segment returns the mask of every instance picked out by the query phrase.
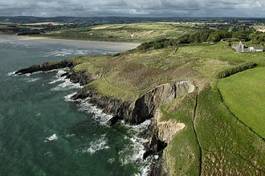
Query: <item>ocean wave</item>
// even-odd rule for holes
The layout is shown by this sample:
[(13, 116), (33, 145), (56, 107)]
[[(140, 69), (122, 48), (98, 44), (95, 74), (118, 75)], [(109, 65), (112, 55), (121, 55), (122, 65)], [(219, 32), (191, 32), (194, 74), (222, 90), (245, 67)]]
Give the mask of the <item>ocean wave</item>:
[(76, 94), (78, 93), (76, 92), (72, 92), (74, 93), (69, 94), (64, 97), (64, 100), (67, 102), (73, 102), (76, 101), (71, 98)]
[(49, 84), (53, 84), (61, 82), (63, 82), (59, 84), (55, 87), (50, 90), (55, 91), (61, 91), (75, 89), (79, 89), (84, 87), (79, 84), (80, 83), (76, 83), (70, 82), (72, 81), (64, 76), (63, 78), (62, 75), (66, 73), (66, 71), (61, 69), (59, 69), (58, 71), (57, 69), (56, 79), (52, 81), (49, 82)]
[(75, 136), (75, 134), (66, 134), (65, 137), (67, 138), (71, 138)]
[(29, 83), (38, 81), (39, 80), (41, 79), (39, 78), (29, 78), (25, 81)]
[(56, 50), (48, 52), (49, 53), (45, 56), (48, 57), (54, 56), (58, 57), (62, 57), (74, 55), (86, 55), (90, 54), (91, 51), (90, 50), (78, 49), (59, 49), (57, 50)]
[(6, 75), (9, 76), (16, 76), (15, 72), (16, 74), (16, 71), (13, 72), (10, 72)]
[[(135, 174), (137, 176), (147, 176), (150, 172), (151, 167), (154, 157), (149, 157), (145, 160), (143, 160), (143, 156), (146, 151), (145, 149), (145, 145), (148, 141), (147, 139), (139, 137), (141, 133), (148, 129), (152, 122), (151, 120), (147, 120), (139, 125), (127, 125), (123, 120), (122, 124), (128, 129), (129, 134), (123, 137), (125, 140), (129, 140), (129, 145), (125, 148), (119, 152), (119, 158), (120, 162), (124, 165), (131, 164), (137, 164), (139, 168), (139, 173)], [(93, 118), (97, 121), (102, 125), (107, 125), (107, 122), (114, 116), (104, 113), (103, 110), (94, 105), (89, 102), (89, 98), (85, 99), (73, 100), (71, 97), (77, 93), (75, 92), (65, 96), (65, 101), (74, 101), (78, 102), (79, 110), (85, 112), (93, 114), (92, 118)], [(83, 153), (88, 153), (92, 154), (100, 150), (109, 148), (104, 134), (100, 139), (90, 143), (88, 148), (82, 150)], [(108, 162), (112, 163), (114, 159), (110, 159)]]
[(129, 147), (127, 147), (123, 150), (119, 152), (120, 158), (122, 164), (125, 165), (132, 163), (139, 163), (143, 161), (143, 156), (145, 152), (145, 148), (143, 144), (144, 144), (143, 139), (139, 138), (135, 136), (129, 138), (130, 142), (130, 143)]
[(145, 138), (139, 137), (141, 133), (145, 132), (148, 129), (152, 122), (151, 120), (146, 120), (146, 121), (138, 125), (129, 125), (122, 122), (128, 129), (128, 130), (131, 135), (132, 136), (125, 136), (125, 138), (129, 139), (130, 143), (129, 147), (128, 147), (123, 150), (119, 152), (120, 158), (121, 163), (124, 165), (131, 163), (135, 163), (138, 165), (139, 169), (139, 173), (135, 174), (135, 176), (145, 176), (149, 175), (153, 159), (153, 157), (148, 157), (145, 161), (143, 158), (144, 153), (146, 152), (145, 145), (145, 144), (149, 142), (149, 140)]
[(52, 142), (58, 140), (58, 136), (55, 134), (54, 134), (50, 136), (45, 138), (44, 142)]
[(50, 90), (55, 91), (61, 91), (75, 89), (79, 89), (83, 87), (84, 86), (82, 86), (78, 83), (73, 83), (69, 80), (71, 79), (65, 79), (64, 77), (63, 81), (65, 82), (61, 83), (55, 87)]
[(109, 149), (110, 148), (107, 144), (107, 142), (106, 135), (102, 135), (100, 138), (94, 141), (90, 142), (88, 147), (84, 149), (81, 150), (82, 153), (86, 153), (93, 154), (97, 152), (97, 151)]
[(93, 114), (93, 119), (94, 119), (102, 125), (106, 125), (108, 122), (113, 116), (108, 114), (104, 113), (102, 109), (100, 109), (96, 106), (88, 102), (88, 99), (84, 99), (86, 100), (80, 100), (82, 101), (78, 100), (80, 101), (79, 110), (82, 111), (92, 114), (91, 113)]
[(149, 173), (151, 168), (152, 162), (152, 157), (150, 157), (145, 160), (143, 158), (144, 153), (146, 152), (145, 149), (144, 145), (147, 141), (146, 139), (137, 137), (137, 135), (134, 135), (128, 139), (130, 140), (130, 145), (121, 151), (119, 153), (120, 162), (124, 165), (130, 164), (132, 163), (137, 164), (139, 168), (139, 172), (134, 175), (137, 176), (147, 176)]
[(54, 84), (59, 82), (63, 82), (66, 78), (65, 75), (63, 78), (62, 75), (66, 73), (68, 73), (64, 70), (60, 69), (58, 70), (57, 71), (57, 72), (55, 76), (55, 79), (49, 82), (49, 84)]
[(126, 126), (132, 130), (138, 133), (142, 133), (144, 131), (148, 129), (152, 122), (152, 120), (148, 119), (150, 120), (147, 120), (142, 123), (138, 125), (133, 125), (125, 124), (125, 126)]

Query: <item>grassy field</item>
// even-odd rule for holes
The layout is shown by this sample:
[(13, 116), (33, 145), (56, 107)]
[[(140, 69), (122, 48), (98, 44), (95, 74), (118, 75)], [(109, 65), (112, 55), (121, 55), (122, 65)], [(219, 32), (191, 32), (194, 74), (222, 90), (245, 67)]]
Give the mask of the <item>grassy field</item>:
[(168, 37), (169, 38), (177, 38), (185, 34), (190, 32), (195, 31), (195, 28), (187, 25), (181, 25), (172, 23), (136, 23), (132, 24), (117, 24), (101, 25), (89, 27), (76, 28), (56, 31), (46, 34), (46, 36), (60, 38), (78, 39), (85, 40), (92, 40), (115, 41), (121, 41), (140, 42), (144, 42), (149, 41), (155, 39)]
[(225, 102), (234, 114), (242, 121), (257, 133), (265, 139), (265, 130), (264, 126), (265, 122), (265, 91), (264, 93), (265, 87), (265, 68), (257, 68), (255, 69), (249, 70), (235, 75), (220, 81), (218, 86), (224, 98)]
[(112, 96), (117, 97), (124, 100), (132, 100), (136, 99), (140, 95), (157, 86), (161, 84), (166, 83), (177, 80), (181, 80), (195, 77), (196, 73), (192, 68), (192, 64), (196, 60), (185, 57), (174, 55), (174, 49), (170, 49), (154, 50), (146, 52), (133, 52), (125, 53), (121, 55), (113, 57), (105, 56), (107, 58), (101, 58), (96, 61), (85, 57), (82, 59), (88, 61), (83, 63), (75, 67), (75, 71), (86, 71), (90, 73), (94, 73), (100, 75), (100, 77), (97, 81), (93, 82), (89, 85), (95, 88), (102, 94), (108, 96)]
[(265, 145), (264, 141), (249, 130), (233, 116), (223, 103), (220, 95), (216, 88), (208, 88), (201, 92), (198, 98), (198, 107), (196, 115), (196, 128), (203, 152), (202, 163), (202, 175), (242, 175), (246, 176), (257, 175), (265, 175)]

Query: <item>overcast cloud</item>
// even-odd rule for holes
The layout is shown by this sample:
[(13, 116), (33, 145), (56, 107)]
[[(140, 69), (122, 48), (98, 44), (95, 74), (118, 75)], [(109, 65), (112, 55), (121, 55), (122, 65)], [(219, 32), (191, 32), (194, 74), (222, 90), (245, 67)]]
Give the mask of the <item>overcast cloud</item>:
[(207, 17), (232, 16), (237, 17), (265, 17), (265, 0), (0, 0), (0, 16), (46, 16), (87, 16), (85, 17), (94, 16), (146, 16), (150, 17), (161, 16), (168, 16)]

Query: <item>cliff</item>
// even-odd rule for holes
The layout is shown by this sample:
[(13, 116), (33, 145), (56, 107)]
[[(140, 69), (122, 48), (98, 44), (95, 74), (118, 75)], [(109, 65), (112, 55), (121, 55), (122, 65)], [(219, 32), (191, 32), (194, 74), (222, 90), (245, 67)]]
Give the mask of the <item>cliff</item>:
[[(104, 96), (98, 93), (96, 89), (85, 87), (79, 91), (79, 92), (72, 96), (72, 100), (86, 99), (91, 103), (102, 109), (105, 113), (112, 114), (113, 118), (109, 121), (109, 125), (114, 125), (117, 121), (122, 120), (130, 124), (139, 124), (149, 119), (152, 119), (152, 124), (148, 134), (144, 136), (150, 139), (148, 144), (146, 144), (146, 152), (143, 157), (144, 159), (151, 155), (158, 155), (162, 156), (162, 151), (172, 139), (176, 133), (185, 127), (185, 124), (172, 121), (160, 122), (159, 107), (164, 104), (169, 103), (178, 97), (181, 97), (193, 92), (196, 88), (194, 84), (190, 81), (177, 81), (177, 82), (162, 84), (147, 92), (134, 101), (123, 101), (117, 98), (113, 97)], [(21, 69), (15, 73), (22, 74), (32, 73), (40, 71), (47, 71), (67, 67), (71, 69), (68, 72), (62, 75), (69, 79), (75, 83), (80, 83), (81, 85), (85, 85), (97, 79), (97, 76), (86, 72), (76, 72), (72, 69), (74, 66), (73, 62), (67, 61), (64, 61), (51, 64), (47, 63), (39, 65), (35, 65), (25, 69)], [(160, 175), (163, 169), (161, 167), (161, 161), (158, 161), (153, 167), (151, 175)]]

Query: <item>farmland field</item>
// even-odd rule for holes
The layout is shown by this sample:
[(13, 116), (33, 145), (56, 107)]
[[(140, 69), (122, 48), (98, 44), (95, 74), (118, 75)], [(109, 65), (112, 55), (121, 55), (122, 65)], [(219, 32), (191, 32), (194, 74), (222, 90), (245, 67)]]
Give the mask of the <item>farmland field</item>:
[(264, 138), (265, 136), (265, 130), (264, 126), (265, 122), (265, 91), (264, 93), (265, 87), (265, 68), (257, 68), (255, 69), (249, 70), (235, 75), (225, 79), (221, 80), (218, 86), (219, 86), (221, 92), (224, 98), (225, 103), (229, 106), (230, 110), (242, 121), (257, 133)]
[(171, 38), (177, 38), (187, 33), (194, 31), (194, 27), (187, 25), (174, 24), (162, 23), (136, 23), (132, 24), (116, 24), (98, 25), (90, 27), (83, 27), (61, 30), (45, 34), (47, 36), (57, 38), (79, 39), (84, 40), (93, 40), (116, 41), (123, 41), (140, 42), (144, 42), (149, 41), (154, 39), (158, 39), (166, 37)]

